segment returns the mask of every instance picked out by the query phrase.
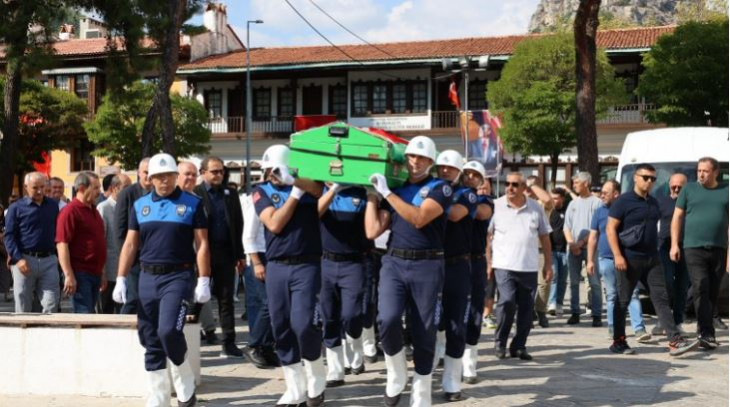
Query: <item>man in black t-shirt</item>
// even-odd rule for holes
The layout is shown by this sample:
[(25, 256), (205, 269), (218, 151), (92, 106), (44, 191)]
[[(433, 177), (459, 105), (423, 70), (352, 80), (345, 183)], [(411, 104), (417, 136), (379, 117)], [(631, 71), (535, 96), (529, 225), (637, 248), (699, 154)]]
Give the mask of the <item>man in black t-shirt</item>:
[(552, 263), (554, 274), (551, 284), (549, 300), (548, 311), (551, 315), (561, 316), (563, 302), (567, 285), (568, 272), (567, 253), (567, 244), (563, 230), (567, 205), (565, 205), (565, 191), (560, 188), (556, 188), (551, 191), (551, 195), (554, 204), (554, 208), (550, 215), (549, 220), (552, 230), (550, 234), (550, 239), (553, 252)]

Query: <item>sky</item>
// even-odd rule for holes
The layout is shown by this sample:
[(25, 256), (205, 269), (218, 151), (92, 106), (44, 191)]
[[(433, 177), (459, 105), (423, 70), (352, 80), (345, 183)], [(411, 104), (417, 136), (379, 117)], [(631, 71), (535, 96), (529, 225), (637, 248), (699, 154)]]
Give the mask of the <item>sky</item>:
[[(315, 7), (313, 2), (354, 33), (371, 43), (485, 36), (495, 36), (526, 33), (532, 15), (540, 0), (288, 0), (291, 4), (319, 30), (335, 44), (361, 44), (361, 41), (343, 29)], [(246, 20), (263, 20), (265, 24), (251, 24), (251, 47), (295, 46), (306, 45), (327, 45), (326, 41), (316, 34), (290, 7), (285, 0), (222, 0), (227, 6), (228, 22), (236, 31), (242, 41), (246, 41)], [(197, 24), (202, 24), (202, 15), (192, 21)]]

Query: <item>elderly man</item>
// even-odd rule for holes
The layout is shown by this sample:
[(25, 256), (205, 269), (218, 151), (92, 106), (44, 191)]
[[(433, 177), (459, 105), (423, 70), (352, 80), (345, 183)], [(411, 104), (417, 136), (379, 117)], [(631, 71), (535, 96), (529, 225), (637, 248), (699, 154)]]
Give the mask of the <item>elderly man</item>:
[[(723, 274), (727, 271), (728, 231), (728, 182), (719, 181), (719, 162), (710, 156), (699, 159), (697, 170), (697, 183), (687, 185), (679, 194), (671, 225), (671, 244), (670, 257), (675, 263), (681, 260), (680, 240), (684, 246), (684, 252), (691, 282), (695, 309), (697, 316), (697, 328), (700, 344), (704, 349), (713, 350), (719, 345), (715, 337), (715, 328), (713, 324), (713, 313), (717, 306), (719, 291)], [(684, 238), (680, 239), (683, 219), (684, 217)]]
[(65, 277), (64, 293), (72, 297), (73, 308), (75, 313), (95, 313), (95, 308), (100, 292), (106, 289), (107, 279), (103, 269), (106, 258), (106, 244), (103, 219), (95, 209), (96, 201), (101, 192), (101, 184), (97, 174), (86, 171), (78, 174), (74, 182), (75, 197), (59, 215), (56, 230), (56, 241), (59, 261)]
[[(568, 249), (568, 266), (570, 277), (571, 303), (571, 316), (566, 323), (572, 325), (580, 323), (580, 286), (583, 261), (587, 262), (587, 246), (592, 218), (595, 212), (603, 203), (600, 199), (591, 194), (590, 188), (591, 182), (591, 175), (587, 172), (579, 172), (573, 179), (573, 189), (578, 196), (571, 201), (565, 213), (564, 232)], [(601, 283), (598, 274), (587, 275), (591, 291), (589, 301), (593, 320), (592, 327), (601, 327), (602, 297)]]
[(487, 247), (488, 265), (487, 272), (489, 277), (494, 275), (500, 297), (497, 305), (498, 325), (495, 335), (495, 352), (498, 359), (505, 359), (507, 342), (516, 311), (517, 323), (515, 335), (509, 347), (511, 357), (516, 357), (522, 360), (531, 360), (532, 356), (526, 350), (526, 341), (531, 329), (535, 295), (538, 282), (539, 253), (538, 242), (542, 246), (544, 261), (542, 272), (545, 281), (549, 283), (552, 277), (552, 256), (549, 235), (551, 229), (543, 208), (535, 201), (527, 197), (525, 193), (527, 187), (521, 173), (513, 172), (508, 175), (505, 183), (506, 195), (494, 201), (494, 213), (488, 231)]
[(27, 196), (10, 205), (6, 215), (4, 240), (10, 262), (14, 283), (15, 312), (31, 312), (34, 292), (40, 300), (44, 314), (55, 310), (60, 300), (59, 276), (54, 241), (56, 233), (56, 222), (59, 211), (57, 202), (44, 196), (44, 189), (47, 182), (46, 176), (38, 172), (33, 172), (26, 175), (24, 182)]
[(114, 214), (119, 193), (125, 188), (131, 185), (131, 179), (126, 175), (122, 174), (118, 174), (113, 176), (108, 188), (110, 192), (109, 196), (102, 202), (97, 205), (97, 209), (103, 221), (107, 253), (105, 268), (105, 272), (107, 280), (107, 289), (102, 293), (101, 300), (101, 313), (108, 314), (113, 314), (117, 313), (122, 309), (112, 299), (112, 294), (115, 284), (120, 248), (115, 237), (114, 220)]
[[(148, 177), (148, 170), (149, 158), (143, 158), (139, 164), (137, 174), (137, 182), (129, 187), (124, 189), (118, 196), (115, 214), (115, 234), (119, 247), (125, 241), (128, 230), (130, 212), (135, 201), (150, 190), (151, 186), (151, 182)], [(137, 310), (138, 294), (139, 265), (136, 261), (130, 271), (126, 282), (127, 294), (126, 301), (122, 307), (121, 314), (136, 314)]]

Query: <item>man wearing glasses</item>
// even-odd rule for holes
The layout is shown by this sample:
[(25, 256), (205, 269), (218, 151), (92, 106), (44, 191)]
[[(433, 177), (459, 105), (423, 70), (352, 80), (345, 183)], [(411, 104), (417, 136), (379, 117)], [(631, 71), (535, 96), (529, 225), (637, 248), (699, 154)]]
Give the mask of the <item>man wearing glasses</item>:
[(526, 343), (532, 324), (535, 296), (538, 282), (539, 254), (538, 240), (542, 245), (544, 257), (543, 273), (545, 281), (549, 283), (552, 277), (552, 255), (549, 234), (552, 230), (543, 209), (537, 201), (528, 198), (525, 194), (527, 187), (521, 173), (513, 172), (506, 177), (506, 195), (494, 201), (494, 214), (488, 229), (487, 248), (487, 269), (488, 279), (494, 276), (500, 296), (497, 306), (498, 321), (495, 336), (495, 356), (499, 359), (505, 358), (507, 341), (514, 319), (517, 312), (516, 331), (509, 348), (511, 357), (516, 357), (522, 360), (531, 360), (532, 356), (526, 352)]
[(651, 164), (639, 164), (634, 171), (634, 188), (620, 196), (610, 208), (606, 231), (610, 247), (613, 254), (616, 273), (618, 300), (614, 304), (614, 327), (613, 342), (608, 350), (620, 354), (633, 354), (634, 350), (626, 343), (625, 329), (626, 312), (633, 292), (640, 279), (648, 287), (652, 302), (660, 322), (665, 328), (671, 356), (678, 356), (696, 348), (699, 342), (686, 340), (676, 328), (669, 303), (664, 276), (658, 257), (658, 240), (657, 223), (660, 218), (660, 210), (656, 199), (649, 194), (656, 181), (656, 170)]
[[(668, 183), (669, 193), (658, 198), (661, 215), (659, 234), (659, 256), (664, 272), (668, 294), (673, 311), (674, 321), (680, 331), (680, 327), (684, 320), (684, 313), (689, 282), (689, 276), (683, 253), (677, 263), (670, 260), (670, 250), (673, 242), (670, 238), (670, 227), (676, 204), (680, 192), (687, 182), (687, 177), (681, 173), (676, 173), (671, 176)], [(663, 329), (659, 324), (654, 330), (654, 334), (661, 334)], [(678, 242), (681, 251), (682, 236), (681, 231)]]

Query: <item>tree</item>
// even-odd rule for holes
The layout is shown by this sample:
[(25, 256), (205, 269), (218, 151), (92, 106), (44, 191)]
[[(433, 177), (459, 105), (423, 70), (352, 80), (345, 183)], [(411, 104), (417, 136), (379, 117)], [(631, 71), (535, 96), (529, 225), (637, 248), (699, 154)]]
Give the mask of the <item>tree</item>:
[[(493, 109), (504, 114), (502, 137), (509, 150), (519, 152), (524, 155), (545, 155), (551, 158), (552, 176), (551, 182), (555, 182), (559, 154), (576, 145), (575, 118), (576, 114), (575, 95), (575, 54), (571, 34), (557, 34), (522, 41), (517, 46), (512, 56), (502, 71), (500, 80), (488, 84), (488, 94)], [(621, 101), (625, 96), (622, 83), (614, 78), (614, 71), (603, 51), (598, 54), (597, 86), (599, 111), (604, 112), (611, 106)]]
[(661, 37), (644, 58), (642, 65), (646, 68), (640, 78), (637, 94), (658, 105), (656, 110), (647, 112), (647, 119), (653, 123), (664, 123), (670, 126), (699, 126), (710, 125), (728, 127), (728, 21), (726, 17), (723, 21), (689, 22), (678, 26), (673, 34)]
[(575, 124), (579, 168), (590, 173), (595, 180), (600, 179), (598, 157), (596, 118), (596, 36), (599, 23), (598, 14), (600, 8), (601, 0), (582, 0), (579, 4), (574, 22), (575, 62), (575, 73), (576, 77), (575, 96), (576, 109)]
[[(157, 87), (153, 84), (138, 81), (112, 99), (111, 93), (106, 94), (94, 120), (85, 124), (89, 140), (97, 146), (93, 154), (121, 164), (125, 168), (135, 168), (142, 157), (163, 150), (164, 144), (162, 138), (153, 138), (150, 152), (145, 152), (141, 143), (143, 129), (147, 120), (146, 116), (152, 104)], [(207, 112), (201, 104), (194, 100), (177, 94), (170, 95), (177, 156), (183, 157), (195, 154), (204, 154), (209, 151), (210, 131), (206, 126), (208, 122)], [(153, 131), (159, 134), (161, 127), (159, 123)]]

